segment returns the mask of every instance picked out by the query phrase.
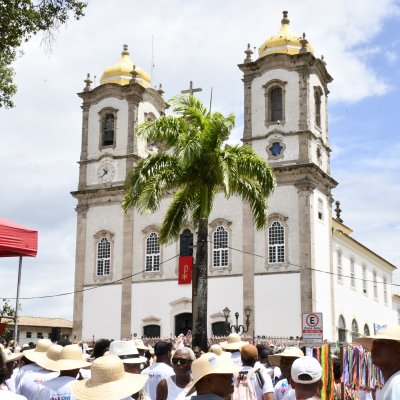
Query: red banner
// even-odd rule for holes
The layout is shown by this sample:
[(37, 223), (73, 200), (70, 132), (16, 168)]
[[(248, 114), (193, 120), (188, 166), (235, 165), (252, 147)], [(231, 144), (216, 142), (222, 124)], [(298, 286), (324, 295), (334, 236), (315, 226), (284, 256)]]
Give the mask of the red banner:
[(179, 259), (179, 267), (178, 284), (191, 284), (192, 278), (192, 272), (193, 256), (181, 256)]

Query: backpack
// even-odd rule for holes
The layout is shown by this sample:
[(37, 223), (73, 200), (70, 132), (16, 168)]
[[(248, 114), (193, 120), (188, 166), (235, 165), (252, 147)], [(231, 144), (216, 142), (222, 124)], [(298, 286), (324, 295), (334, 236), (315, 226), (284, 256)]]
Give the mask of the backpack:
[(241, 371), (235, 376), (234, 391), (231, 396), (231, 400), (257, 400), (256, 394), (251, 378), (255, 373), (257, 377), (257, 382), (262, 389), (264, 383), (263, 382), (263, 378), (259, 369), (253, 369), (246, 371)]

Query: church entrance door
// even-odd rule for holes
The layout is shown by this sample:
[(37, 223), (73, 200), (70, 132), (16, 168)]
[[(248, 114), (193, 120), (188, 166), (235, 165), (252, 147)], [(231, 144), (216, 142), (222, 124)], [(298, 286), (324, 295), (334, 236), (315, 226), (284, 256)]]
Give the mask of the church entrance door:
[(182, 333), (183, 333), (185, 336), (188, 331), (188, 330), (192, 330), (192, 314), (190, 313), (182, 313), (175, 316), (175, 335), (177, 336)]

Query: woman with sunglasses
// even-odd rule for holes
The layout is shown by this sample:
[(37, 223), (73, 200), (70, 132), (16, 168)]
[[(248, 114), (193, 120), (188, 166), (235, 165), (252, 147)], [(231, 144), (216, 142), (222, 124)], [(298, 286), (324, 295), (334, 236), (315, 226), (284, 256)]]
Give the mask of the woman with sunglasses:
[(195, 356), (193, 352), (190, 348), (185, 347), (176, 350), (172, 358), (172, 365), (175, 375), (166, 378), (160, 381), (157, 387), (157, 391), (156, 400), (181, 400), (185, 399), (187, 391), (186, 388), (192, 383), (191, 366), (194, 359), (195, 361)]

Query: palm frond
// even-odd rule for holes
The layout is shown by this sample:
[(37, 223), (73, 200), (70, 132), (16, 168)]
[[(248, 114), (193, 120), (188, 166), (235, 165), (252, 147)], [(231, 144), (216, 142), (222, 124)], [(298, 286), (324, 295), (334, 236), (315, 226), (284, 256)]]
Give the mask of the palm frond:
[(160, 231), (160, 243), (169, 243), (173, 241), (178, 237), (183, 224), (188, 215), (188, 212), (192, 206), (195, 195), (195, 187), (188, 185), (182, 189), (177, 191), (174, 195), (171, 203), (168, 208), (167, 212), (162, 223)]

